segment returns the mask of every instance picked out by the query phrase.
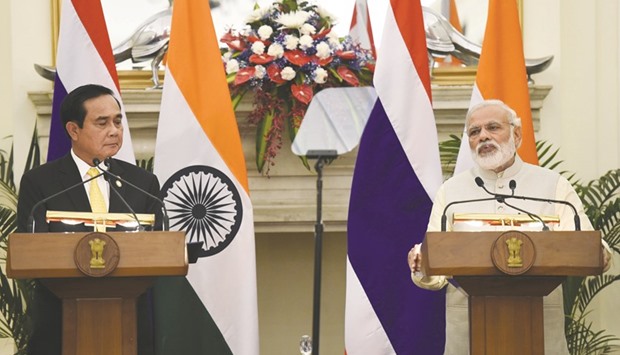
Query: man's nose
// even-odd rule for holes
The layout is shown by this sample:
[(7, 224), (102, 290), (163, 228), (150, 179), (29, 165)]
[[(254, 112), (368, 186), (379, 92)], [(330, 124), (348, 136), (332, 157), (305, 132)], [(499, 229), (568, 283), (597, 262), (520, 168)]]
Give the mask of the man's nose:
[(122, 126), (118, 126), (114, 124), (112, 124), (108, 131), (108, 134), (111, 136), (116, 136), (122, 133), (123, 128)]
[(478, 137), (479, 141), (488, 141), (490, 138), (490, 133), (485, 129), (487, 128), (481, 127), (480, 132)]

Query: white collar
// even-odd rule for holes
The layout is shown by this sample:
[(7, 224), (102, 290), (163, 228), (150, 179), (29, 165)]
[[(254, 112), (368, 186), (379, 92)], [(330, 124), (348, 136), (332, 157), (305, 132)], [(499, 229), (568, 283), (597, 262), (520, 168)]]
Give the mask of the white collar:
[[(77, 167), (81, 177), (84, 179), (89, 178), (88, 174), (87, 173), (90, 168), (92, 168), (92, 166), (84, 161), (76, 155), (73, 149), (71, 149), (70, 152), (73, 159)], [(100, 164), (97, 168), (100, 170), (106, 170), (109, 168), (104, 164)]]

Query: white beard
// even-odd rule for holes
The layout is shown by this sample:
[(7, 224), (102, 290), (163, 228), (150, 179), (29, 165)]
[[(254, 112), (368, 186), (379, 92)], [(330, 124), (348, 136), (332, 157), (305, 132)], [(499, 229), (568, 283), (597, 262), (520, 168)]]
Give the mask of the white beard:
[[(511, 134), (508, 142), (500, 144), (494, 141), (479, 143), (477, 147), (471, 151), (474, 162), (484, 170), (494, 170), (505, 164), (514, 157), (516, 150), (514, 136)], [(496, 151), (486, 156), (479, 155), (479, 149), (490, 144), (495, 147)]]

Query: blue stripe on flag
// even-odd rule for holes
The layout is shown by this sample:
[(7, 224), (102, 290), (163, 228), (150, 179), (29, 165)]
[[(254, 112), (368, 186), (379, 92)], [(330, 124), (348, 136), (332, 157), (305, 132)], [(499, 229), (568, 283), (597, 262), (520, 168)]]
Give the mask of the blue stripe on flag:
[(65, 155), (71, 150), (71, 142), (65, 131), (65, 128), (61, 121), (60, 114), (60, 106), (63, 100), (67, 95), (67, 91), (57, 73), (55, 80), (52, 112), (52, 116), (50, 124), (49, 144), (48, 149), (47, 162), (52, 161)]
[(443, 354), (445, 339), (445, 291), (429, 291), (421, 289), (413, 284), (407, 262), (407, 253), (414, 244), (421, 242), (426, 230), (432, 202), (416, 175), (390, 122), (380, 100), (377, 101), (362, 136), (354, 173), (348, 219), (348, 253), (350, 261), (393, 347), (397, 354)]

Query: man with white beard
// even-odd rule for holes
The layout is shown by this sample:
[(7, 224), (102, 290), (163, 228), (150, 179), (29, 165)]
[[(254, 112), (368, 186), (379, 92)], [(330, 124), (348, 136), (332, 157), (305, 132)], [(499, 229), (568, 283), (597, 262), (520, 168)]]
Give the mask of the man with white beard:
[[(567, 180), (551, 170), (523, 162), (516, 153), (522, 138), (521, 123), (514, 110), (498, 100), (487, 100), (471, 108), (466, 117), (466, 130), (472, 155), (476, 166), (447, 180), (440, 188), (435, 198), (428, 226), (426, 231), (440, 231), (441, 219), (445, 206), (451, 202), (491, 197), (474, 181), (478, 176), (482, 179), (486, 188), (495, 193), (502, 194), (511, 194), (509, 183), (513, 179), (516, 183), (515, 195), (568, 201), (576, 207), (580, 216), (582, 230), (593, 230), (591, 224), (584, 212), (583, 206), (575, 191)], [(426, 276), (421, 273), (422, 256), (419, 243), (410, 250), (408, 257), (412, 280), (419, 287), (432, 290), (439, 290), (447, 286), (446, 301), (446, 341), (444, 355), (469, 355), (469, 324), (467, 296), (450, 284), (447, 276)], [(562, 290), (560, 286), (544, 299), (544, 320), (545, 354), (568, 355), (564, 331), (564, 316)], [(517, 207), (534, 214), (559, 217), (559, 222), (552, 230), (575, 230), (572, 208), (562, 204), (555, 204), (532, 201), (520, 201), (512, 203)], [(517, 211), (495, 200), (452, 205), (446, 212), (449, 218), (448, 231), (454, 230), (453, 217), (455, 213), (477, 213), (507, 215), (516, 215)], [(610, 251), (603, 240), (605, 271), (609, 268)], [(494, 227), (488, 227), (484, 230), (493, 230)]]

